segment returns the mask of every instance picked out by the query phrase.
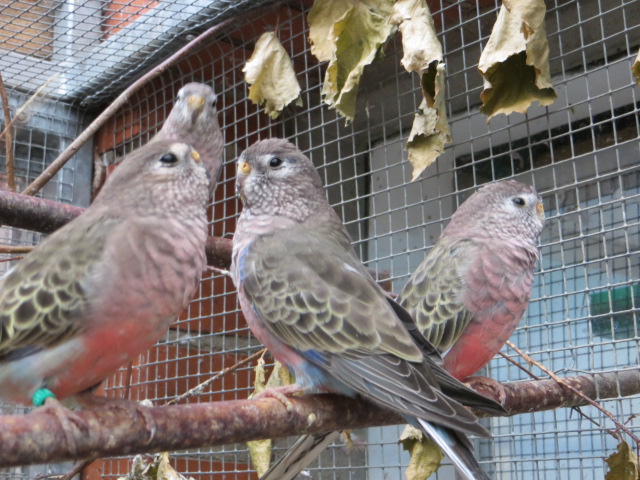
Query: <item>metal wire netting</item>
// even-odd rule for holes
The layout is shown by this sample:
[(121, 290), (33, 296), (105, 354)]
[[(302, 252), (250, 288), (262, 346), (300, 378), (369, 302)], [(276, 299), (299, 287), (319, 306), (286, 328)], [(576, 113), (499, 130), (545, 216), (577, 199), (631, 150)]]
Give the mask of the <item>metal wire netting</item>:
[[(541, 261), (530, 306), (511, 341), (560, 375), (638, 368), (640, 335), (638, 328), (640, 257), (640, 131), (638, 90), (629, 69), (640, 45), (640, 3), (617, 0), (547, 1), (546, 28), (551, 51), (550, 67), (558, 98), (550, 107), (532, 106), (525, 115), (499, 116), (488, 123), (478, 110), (482, 81), (477, 71), (478, 58), (490, 34), (499, 6), (493, 2), (429, 2), (444, 50), (447, 73), (447, 103), (453, 142), (439, 159), (413, 184), (404, 146), (421, 96), (418, 78), (406, 73), (399, 62), (403, 52), (398, 37), (389, 43), (381, 60), (367, 68), (360, 87), (356, 117), (350, 125), (321, 103), (321, 91), (325, 68), (309, 52), (307, 16), (311, 1), (290, 1), (256, 13), (247, 10), (257, 2), (82, 2), (53, 2), (31, 27), (40, 32), (26, 39), (0, 23), (0, 49), (11, 50), (0, 58), (0, 69), (17, 104), (19, 91), (38, 88), (52, 73), (61, 72), (47, 102), (58, 107), (50, 122), (70, 125), (66, 110), (77, 118), (74, 128), (86, 122), (81, 111), (99, 107), (195, 33), (223, 18), (240, 15), (241, 23), (201, 47), (134, 96), (109, 125), (101, 130), (94, 144), (101, 159), (107, 163), (147, 141), (161, 125), (180, 86), (189, 81), (211, 82), (219, 95), (219, 115), (226, 142), (226, 161), (211, 209), (211, 235), (232, 236), (240, 206), (234, 192), (235, 159), (252, 141), (274, 135), (290, 138), (314, 160), (324, 180), (329, 199), (350, 230), (361, 258), (371, 267), (387, 271), (397, 292), (436, 240), (457, 206), (483, 183), (511, 177), (534, 185), (544, 198), (547, 221), (541, 240)], [(163, 403), (261, 348), (246, 326), (238, 308), (232, 283), (219, 275), (207, 274), (190, 306), (158, 345), (108, 380), (105, 393)], [(607, 418), (591, 407), (582, 409), (598, 426), (569, 408), (486, 421), (495, 438), (476, 441), (476, 454), (494, 479), (603, 479), (605, 457), (615, 450), (616, 441), (600, 427), (613, 427)], [(303, 108), (288, 107), (280, 118), (272, 121), (248, 100), (242, 69), (261, 33), (273, 29), (290, 55), (302, 88)], [(384, 427), (355, 432), (358, 449), (348, 454), (343, 445), (332, 446), (306, 474), (315, 479), (401, 479), (409, 458), (397, 443), (399, 427)], [(255, 479), (245, 444), (171, 454), (177, 471), (198, 479)], [(189, 401), (227, 400), (247, 397), (253, 389), (250, 365), (220, 379), (211, 390)], [(638, 433), (638, 396), (605, 400), (601, 404)], [(483, 373), (504, 382), (527, 379), (525, 372), (497, 356)], [(86, 478), (118, 478), (130, 471), (130, 458), (103, 460)], [(64, 191), (89, 190), (64, 172), (51, 198), (77, 203)], [(33, 150), (43, 129), (34, 122), (19, 128), (18, 143)], [(9, 9), (32, 12), (45, 2), (5, 2), (0, 17), (24, 18)], [(35, 175), (40, 157), (25, 153), (25, 178)], [(456, 478), (452, 466), (445, 466), (436, 474), (438, 479)], [(91, 154), (78, 159), (76, 169), (91, 163)], [(525, 364), (512, 350), (503, 349), (511, 359)], [(288, 442), (278, 441), (275, 456), (282, 453)], [(29, 243), (21, 237), (5, 243)], [(53, 141), (52, 152), (64, 148)]]

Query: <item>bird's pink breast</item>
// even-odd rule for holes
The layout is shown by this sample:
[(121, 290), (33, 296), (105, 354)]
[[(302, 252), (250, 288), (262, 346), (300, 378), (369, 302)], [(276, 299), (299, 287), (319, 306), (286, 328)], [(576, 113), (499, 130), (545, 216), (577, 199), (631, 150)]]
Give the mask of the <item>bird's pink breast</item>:
[(58, 371), (56, 376), (50, 380), (50, 389), (60, 398), (65, 398), (75, 394), (100, 382), (116, 370), (154, 345), (167, 329), (171, 320), (161, 319), (147, 319), (143, 321), (139, 318), (122, 320), (116, 327), (96, 329), (81, 337), (82, 347), (75, 362), (71, 363), (69, 368)]
[(467, 378), (481, 369), (495, 356), (514, 331), (522, 313), (515, 315), (503, 312), (495, 312), (487, 318), (481, 318), (475, 317), (445, 356), (443, 366), (451, 375), (460, 380)]

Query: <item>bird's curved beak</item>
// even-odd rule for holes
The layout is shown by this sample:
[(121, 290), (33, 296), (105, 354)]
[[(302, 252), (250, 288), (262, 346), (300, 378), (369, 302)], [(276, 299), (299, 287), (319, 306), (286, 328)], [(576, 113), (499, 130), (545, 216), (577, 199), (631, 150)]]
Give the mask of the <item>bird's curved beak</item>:
[(250, 174), (252, 169), (251, 168), (250, 164), (247, 162), (239, 162), (238, 165), (238, 173), (241, 174), (246, 175)]
[(192, 153), (191, 154), (193, 159), (196, 163), (200, 163), (201, 159), (200, 155), (196, 150), (192, 149)]
[(200, 95), (194, 94), (189, 97), (187, 101), (189, 107), (193, 110), (198, 111), (198, 112), (203, 110), (205, 103), (205, 99)]
[(539, 201), (536, 206), (536, 213), (538, 217), (542, 220), (544, 220), (545, 217), (543, 203), (542, 201)]
[(250, 174), (252, 170), (251, 166), (248, 162), (244, 161), (239, 161), (237, 166), (238, 172), (236, 178), (236, 193), (240, 198), (243, 204), (246, 204), (246, 200), (243, 189), (244, 189), (244, 184), (246, 177)]

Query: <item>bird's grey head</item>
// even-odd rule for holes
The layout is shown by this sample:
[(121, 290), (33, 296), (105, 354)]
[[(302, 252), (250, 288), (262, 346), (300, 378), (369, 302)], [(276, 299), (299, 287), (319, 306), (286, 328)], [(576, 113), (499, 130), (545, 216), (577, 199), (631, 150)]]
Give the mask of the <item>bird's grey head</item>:
[(184, 143), (177, 143), (169, 141), (158, 141), (149, 143), (127, 155), (112, 175), (93, 204), (116, 203), (124, 208), (128, 203), (131, 208), (145, 210), (180, 209), (180, 205), (207, 203), (208, 195), (209, 179), (198, 153), (190, 146)]
[(514, 180), (506, 180), (485, 185), (478, 190), (459, 207), (452, 218), (451, 223), (456, 225), (450, 229), (464, 231), (474, 226), (489, 232), (500, 233), (525, 237), (537, 241), (544, 225), (544, 212), (542, 199), (533, 187)]
[(236, 191), (242, 200), (245, 209), (249, 209), (255, 214), (285, 215), (299, 221), (304, 220), (316, 206), (327, 205), (321, 179), (312, 162), (294, 145), (284, 139), (272, 138), (255, 143), (243, 152), (237, 162), (238, 169), (236, 183)]
[(210, 126), (211, 122), (217, 122), (217, 111), (216, 109), (217, 97), (212, 87), (206, 84), (193, 82), (185, 85), (179, 90), (174, 106), (167, 120), (168, 123), (188, 127), (199, 125), (206, 127)]

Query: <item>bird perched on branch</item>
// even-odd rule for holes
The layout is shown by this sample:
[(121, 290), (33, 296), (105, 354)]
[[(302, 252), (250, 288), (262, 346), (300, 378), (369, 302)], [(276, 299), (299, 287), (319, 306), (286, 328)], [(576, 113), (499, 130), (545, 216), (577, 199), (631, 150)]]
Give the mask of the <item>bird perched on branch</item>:
[(468, 479), (487, 479), (472, 454), (466, 434), (489, 435), (473, 414), (458, 402), (496, 412), (504, 412), (498, 404), (475, 392), (453, 378), (438, 366), (439, 354), (417, 331), (411, 317), (377, 285), (355, 254), (348, 233), (326, 199), (320, 178), (311, 161), (289, 142), (278, 138), (257, 142), (244, 152), (239, 159), (236, 187), (244, 206), (238, 222), (233, 244), (232, 275), (237, 287), (241, 307), (251, 329), (279, 361), (295, 372), (296, 384), (269, 394), (276, 396), (302, 391), (309, 392), (322, 391), (362, 397), (401, 414), (411, 423), (433, 438), (451, 458), (459, 471)]
[[(533, 187), (511, 180), (485, 185), (468, 198), (456, 211), (436, 244), (410, 278), (396, 300), (407, 309), (416, 323), (418, 329), (444, 356), (443, 367), (456, 378), (464, 379), (476, 373), (492, 359), (513, 332), (529, 303), (535, 268), (539, 255), (537, 245), (544, 221), (544, 212), (541, 198)], [(337, 438), (337, 434), (304, 435), (263, 476), (263, 480), (292, 478), (315, 459), (323, 450)]]
[(397, 298), (398, 303), (407, 309), (415, 321), (418, 329), (444, 356), (443, 367), (456, 378), (464, 379), (477, 372), (491, 360), (512, 334), (528, 305), (534, 278), (534, 271), (539, 255), (537, 245), (544, 221), (544, 210), (541, 198), (534, 188), (511, 179), (483, 186), (466, 200), (456, 211), (435, 245), (407, 282)]
[(160, 131), (150, 141), (164, 141), (183, 142), (189, 144), (198, 152), (211, 180), (209, 191), (213, 192), (220, 175), (223, 158), (223, 151), (224, 143), (217, 116), (217, 97), (212, 87), (202, 83), (193, 82), (184, 85), (179, 91), (173, 107)]
[[(118, 368), (152, 346), (165, 332), (191, 299), (205, 265), (205, 243), (207, 236), (206, 208), (209, 195), (209, 179), (198, 154), (187, 144), (156, 140), (131, 153), (114, 172), (92, 205), (74, 220), (47, 238), (22, 261), (0, 279), (0, 398), (20, 403), (40, 405), (49, 398), (64, 399), (95, 386)], [(47, 402), (65, 425), (67, 410), (54, 400)], [(67, 426), (64, 430), (71, 449), (74, 442)]]

